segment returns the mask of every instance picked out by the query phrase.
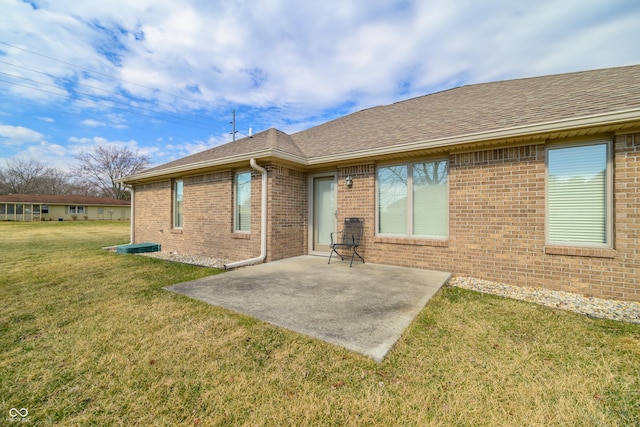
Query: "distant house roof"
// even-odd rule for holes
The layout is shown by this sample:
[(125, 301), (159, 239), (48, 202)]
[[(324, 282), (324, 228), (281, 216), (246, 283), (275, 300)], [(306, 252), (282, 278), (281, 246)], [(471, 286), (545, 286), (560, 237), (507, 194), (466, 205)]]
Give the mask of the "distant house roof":
[(46, 195), (18, 194), (11, 194), (7, 195), (0, 195), (0, 203), (36, 204), (57, 205), (72, 205), (95, 206), (124, 206), (128, 207), (131, 205), (130, 201), (121, 200), (113, 198), (109, 198), (82, 196), (68, 196)]
[(640, 65), (479, 84), (468, 85), (383, 106), (363, 110), (291, 135), (272, 129), (165, 164), (124, 179), (123, 182), (132, 182), (194, 170), (232, 164), (252, 158), (278, 158), (305, 167), (349, 160), (450, 147), (458, 145), (510, 140), (517, 141), (585, 135), (596, 132), (612, 132), (640, 125)]

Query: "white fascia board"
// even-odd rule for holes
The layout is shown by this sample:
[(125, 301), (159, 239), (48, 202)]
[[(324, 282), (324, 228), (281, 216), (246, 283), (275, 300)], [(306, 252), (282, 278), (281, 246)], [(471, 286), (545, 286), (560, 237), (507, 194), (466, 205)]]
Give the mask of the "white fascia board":
[(424, 149), (435, 148), (500, 139), (519, 137), (544, 133), (611, 124), (622, 123), (640, 119), (640, 109), (628, 110), (582, 117), (501, 129), (429, 140), (425, 140), (390, 146), (316, 157), (309, 159), (308, 164), (312, 165), (349, 160), (356, 158), (378, 156)]
[(158, 171), (144, 172), (117, 180), (121, 183), (132, 183), (138, 180), (160, 177), (170, 175), (245, 161), (255, 158), (273, 157), (294, 162), (303, 166), (310, 166), (334, 162), (353, 160), (358, 158), (379, 156), (424, 149), (437, 148), (493, 140), (510, 138), (603, 125), (615, 124), (640, 120), (640, 108), (581, 117), (487, 131), (429, 140), (423, 140), (402, 144), (329, 155), (307, 158), (291, 154), (278, 149), (269, 149), (182, 165)]
[(287, 153), (276, 149), (269, 149), (259, 151), (203, 161), (186, 164), (156, 171), (144, 172), (121, 179), (117, 182), (126, 183), (131, 183), (140, 180), (177, 174), (229, 164), (245, 161), (248, 162), (252, 158), (256, 158), (274, 157), (306, 165), (307, 161), (305, 158)]

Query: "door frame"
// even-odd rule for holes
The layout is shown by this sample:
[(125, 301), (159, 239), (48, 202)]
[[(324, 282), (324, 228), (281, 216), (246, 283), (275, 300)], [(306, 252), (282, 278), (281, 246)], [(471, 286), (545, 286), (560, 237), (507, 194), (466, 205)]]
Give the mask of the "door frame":
[(314, 250), (314, 230), (315, 226), (314, 215), (315, 206), (314, 205), (315, 199), (314, 184), (315, 178), (333, 178), (334, 189), (333, 193), (335, 210), (334, 215), (334, 233), (337, 232), (337, 171), (330, 171), (328, 172), (309, 174), (308, 192), (309, 196), (308, 225), (308, 253), (311, 255), (329, 256), (330, 252), (318, 251)]

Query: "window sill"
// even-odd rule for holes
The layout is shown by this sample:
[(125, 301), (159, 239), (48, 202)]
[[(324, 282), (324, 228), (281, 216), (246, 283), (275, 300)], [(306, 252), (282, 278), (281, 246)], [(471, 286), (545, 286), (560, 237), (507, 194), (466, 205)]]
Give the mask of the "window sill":
[(449, 247), (449, 239), (429, 239), (411, 238), (395, 237), (391, 237), (375, 236), (374, 239), (374, 243), (381, 243), (392, 244), (405, 245), (422, 246), (445, 247)]
[(183, 234), (183, 230), (181, 229), (171, 229), (170, 232), (172, 234)]
[(573, 256), (597, 258), (615, 258), (618, 252), (614, 249), (608, 248), (597, 248), (577, 247), (555, 246), (545, 246), (545, 255), (556, 255)]
[(234, 239), (240, 239), (249, 240), (251, 236), (251, 234), (249, 233), (244, 233), (234, 232), (231, 234), (231, 238)]

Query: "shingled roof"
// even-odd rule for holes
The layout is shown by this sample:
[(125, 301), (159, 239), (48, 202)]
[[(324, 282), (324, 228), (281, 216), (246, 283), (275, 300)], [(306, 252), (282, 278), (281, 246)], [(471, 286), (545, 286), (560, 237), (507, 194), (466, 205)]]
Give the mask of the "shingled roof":
[(251, 137), (241, 139), (219, 146), (146, 170), (143, 174), (151, 173), (158, 171), (170, 170), (186, 166), (198, 167), (200, 164), (209, 162), (216, 159), (222, 159), (226, 162), (231, 162), (236, 158), (244, 160), (249, 153), (254, 155), (277, 154), (294, 158), (304, 159), (305, 155), (295, 143), (290, 135), (278, 130), (272, 128), (266, 131), (261, 132)]
[(624, 126), (640, 126), (640, 65), (479, 84), (468, 85), (391, 104), (363, 110), (291, 135), (272, 129), (149, 170), (124, 180), (131, 183), (137, 178), (148, 178), (174, 172), (223, 165), (250, 158), (273, 157), (287, 160), (306, 166), (392, 153), (446, 147), (483, 141), (520, 137), (543, 137), (551, 132), (584, 130), (590, 128), (602, 131), (606, 125), (608, 131), (620, 129)]
[(0, 195), (0, 203), (27, 204), (65, 205), (96, 206), (125, 206), (127, 207), (131, 205), (130, 201), (109, 198), (82, 196), (67, 196), (49, 195), (27, 194), (10, 194), (8, 195)]

